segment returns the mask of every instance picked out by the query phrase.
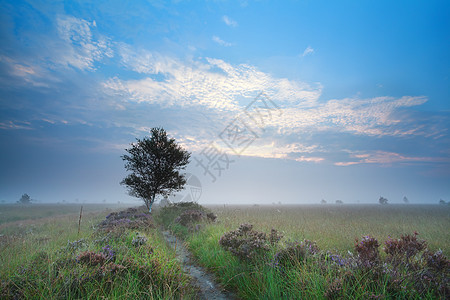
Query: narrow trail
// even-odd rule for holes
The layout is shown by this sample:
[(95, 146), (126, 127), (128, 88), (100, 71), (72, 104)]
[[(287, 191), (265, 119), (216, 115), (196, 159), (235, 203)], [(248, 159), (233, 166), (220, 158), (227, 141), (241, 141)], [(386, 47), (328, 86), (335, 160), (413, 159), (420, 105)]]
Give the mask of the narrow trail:
[(212, 300), (233, 299), (237, 298), (233, 295), (220, 289), (218, 284), (216, 283), (213, 275), (208, 272), (203, 268), (194, 262), (192, 258), (192, 254), (188, 251), (184, 245), (183, 241), (178, 239), (167, 230), (163, 230), (162, 233), (166, 241), (172, 248), (176, 250), (177, 257), (181, 262), (183, 266), (183, 270), (188, 274), (194, 279), (196, 285), (200, 288), (201, 294), (201, 299)]

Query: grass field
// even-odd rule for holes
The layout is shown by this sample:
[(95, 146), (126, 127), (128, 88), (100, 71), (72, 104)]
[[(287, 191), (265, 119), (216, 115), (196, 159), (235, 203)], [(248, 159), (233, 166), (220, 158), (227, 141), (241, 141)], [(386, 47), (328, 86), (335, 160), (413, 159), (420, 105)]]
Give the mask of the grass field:
[[(438, 249), (448, 254), (450, 250), (450, 237), (448, 229), (450, 224), (450, 210), (449, 206), (427, 205), (410, 206), (406, 205), (340, 205), (317, 205), (313, 206), (212, 206), (208, 208), (218, 215), (218, 222), (208, 225), (201, 230), (194, 232), (184, 229), (178, 224), (173, 224), (172, 229), (185, 237), (190, 248), (201, 264), (215, 272), (223, 285), (233, 290), (243, 299), (336, 299), (340, 298), (359, 299), (432, 299), (448, 297), (450, 267), (449, 262)], [(277, 244), (271, 245), (264, 241), (264, 237), (269, 237), (272, 227), (281, 232), (285, 237)], [(387, 254), (383, 249), (389, 236), (397, 247), (395, 255)], [(234, 239), (225, 247), (221, 247), (218, 242), (231, 232)], [(253, 231), (236, 230), (245, 222), (253, 225)], [(258, 254), (248, 260), (245, 255), (253, 250)], [(359, 250), (355, 248), (355, 238), (359, 239)], [(236, 253), (245, 253), (240, 256), (228, 250), (233, 248)], [(317, 247), (304, 239), (317, 242)], [(287, 257), (282, 266), (280, 257)], [(427, 246), (423, 247), (422, 239), (426, 240)], [(417, 241), (414, 232), (418, 232)]]
[(0, 205), (0, 225), (6, 223), (24, 220), (29, 221), (52, 217), (55, 216), (79, 216), (81, 206), (83, 206), (83, 210), (85, 213), (98, 212), (106, 212), (111, 210), (115, 210), (128, 207), (128, 205), (122, 204), (34, 204), (28, 205), (8, 204)]
[(411, 234), (415, 231), (419, 233), (419, 237), (428, 241), (429, 247), (434, 250), (442, 249), (446, 255), (450, 255), (450, 207), (443, 205), (305, 205), (287, 206), (208, 206), (217, 215), (221, 223), (216, 225), (224, 231), (235, 230), (241, 223), (251, 223), (259, 230), (267, 232), (274, 228), (283, 232), (286, 238), (297, 240), (306, 239), (316, 241), (320, 248), (332, 250), (336, 249), (342, 252), (353, 249), (355, 239), (367, 235), (371, 235), (383, 242), (388, 236), (399, 237), (403, 234)]
[[(143, 211), (133, 211), (120, 218), (112, 212), (119, 207), (104, 205), (84, 205), (80, 232), (78, 233), (80, 206), (64, 205), (33, 205), (26, 206), (17, 205), (0, 207), (3, 223), (0, 227), (0, 299), (137, 299), (141, 298), (154, 299), (195, 298), (196, 290), (189, 285), (190, 279), (182, 271), (173, 251), (167, 246), (158, 229), (152, 225), (152, 218)], [(104, 226), (98, 227), (101, 221), (108, 223)], [(104, 219), (108, 214), (110, 219)]]
[[(449, 262), (438, 250), (447, 256), (450, 252), (450, 207), (443, 205), (386, 205), (234, 206), (209, 206), (189, 205), (155, 209), (155, 220), (143, 210), (130, 210), (117, 214), (118, 206), (84, 205), (80, 231), (78, 234), (79, 206), (71, 205), (32, 205), (27, 206), (13, 205), (0, 206), (0, 299), (28, 298), (53, 299), (105, 298), (197, 299), (197, 291), (175, 257), (174, 251), (167, 246), (158, 227), (165, 226), (183, 238), (199, 263), (215, 273), (222, 285), (243, 299), (335, 299), (340, 298), (367, 299), (371, 298), (432, 299), (449, 297)], [(254, 228), (238, 237), (259, 237), (238, 250), (249, 251), (246, 247), (256, 247), (255, 255), (249, 258), (237, 256), (219, 243), (221, 237), (236, 230), (244, 223), (251, 223)], [(419, 232), (418, 238), (426, 240), (428, 250), (421, 249), (406, 257), (399, 251), (397, 256), (390, 256), (382, 250), (389, 236), (396, 240), (407, 234), (415, 238), (414, 232)], [(284, 236), (279, 242), (267, 243), (273, 227)], [(372, 257), (373, 251), (368, 234), (378, 240), (380, 256)], [(218, 215), (215, 223), (203, 218), (208, 211)], [(360, 253), (355, 247), (355, 237), (366, 242)], [(414, 238), (407, 246), (416, 246)], [(309, 242), (304, 239), (317, 242), (317, 246)]]

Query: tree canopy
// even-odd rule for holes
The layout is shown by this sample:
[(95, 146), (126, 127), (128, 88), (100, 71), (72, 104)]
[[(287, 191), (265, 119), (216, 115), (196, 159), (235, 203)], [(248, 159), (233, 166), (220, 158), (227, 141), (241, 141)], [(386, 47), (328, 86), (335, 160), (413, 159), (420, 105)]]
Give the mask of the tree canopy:
[(388, 204), (388, 199), (381, 196), (380, 195), (379, 202), (380, 204), (384, 205)]
[(26, 193), (21, 196), (21, 197), (18, 201), (18, 203), (23, 204), (31, 204), (32, 202), (32, 200), (30, 196)]
[(131, 148), (125, 150), (129, 153), (121, 157), (125, 162), (126, 170), (132, 172), (122, 180), (121, 184), (127, 185), (130, 195), (143, 199), (150, 213), (153, 204), (157, 195), (167, 196), (176, 191), (182, 190), (186, 182), (184, 175), (179, 172), (189, 163), (190, 153), (177, 144), (175, 139), (168, 137), (166, 131), (162, 128), (152, 128), (150, 137), (146, 137), (131, 144)]

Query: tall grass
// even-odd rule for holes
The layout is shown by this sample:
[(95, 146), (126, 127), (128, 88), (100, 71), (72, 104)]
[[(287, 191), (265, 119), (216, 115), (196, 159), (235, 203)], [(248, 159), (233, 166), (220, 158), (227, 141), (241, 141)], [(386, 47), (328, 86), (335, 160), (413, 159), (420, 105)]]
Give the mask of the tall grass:
[[(107, 298), (118, 299), (122, 298), (131, 299), (175, 299), (179, 298), (188, 299), (196, 298), (196, 289), (191, 286), (189, 277), (184, 274), (173, 250), (167, 246), (160, 232), (154, 227), (129, 228), (115, 225), (100, 231), (98, 223), (106, 218), (107, 212), (84, 210), (79, 235), (78, 234), (79, 207), (77, 212), (70, 212), (63, 215), (31, 220), (22, 219), (19, 223), (3, 223), (0, 233), (0, 299), (30, 298), (35, 299), (94, 299)], [(83, 260), (83, 257), (99, 258), (106, 261), (98, 264)], [(146, 241), (142, 245), (132, 242), (137, 236)], [(17, 211), (19, 218), (23, 216), (23, 211)], [(13, 209), (8, 213), (14, 213)]]
[[(413, 276), (405, 273), (400, 286), (393, 288), (394, 279), (390, 277), (393, 273), (362, 269), (351, 269), (339, 268), (327, 262), (326, 256), (334, 253), (345, 256), (349, 250), (354, 252), (353, 246), (356, 239), (369, 234), (379, 239), (381, 246), (388, 236), (396, 237), (416, 231), (420, 233), (420, 238), (426, 239), (430, 250), (442, 249), (447, 254), (450, 250), (449, 240), (450, 208), (437, 206), (392, 206), (388, 207), (384, 206), (285, 206), (278, 207), (246, 206), (212, 206), (208, 208), (217, 213), (219, 222), (208, 226), (201, 230), (190, 234), (187, 238), (187, 244), (200, 263), (215, 273), (224, 286), (234, 291), (243, 299), (333, 299), (341, 297), (355, 299), (383, 298), (412, 299), (436, 299), (436, 291), (428, 290), (417, 291)], [(284, 232), (285, 237), (284, 242), (277, 246), (273, 246), (269, 252), (256, 260), (250, 261), (239, 259), (221, 247), (218, 242), (223, 233), (236, 229), (242, 223), (251, 223), (259, 231), (269, 232), (273, 227)], [(304, 239), (314, 240), (323, 251), (319, 255), (311, 257), (294, 267), (282, 270), (273, 267), (273, 258), (276, 252), (285, 247), (291, 241)]]
[(296, 240), (308, 239), (316, 241), (319, 246), (324, 249), (335, 249), (342, 252), (351, 251), (355, 239), (367, 235), (373, 236), (382, 242), (389, 236), (398, 236), (417, 231), (420, 237), (428, 241), (429, 248), (433, 250), (442, 249), (446, 255), (450, 256), (450, 207), (439, 205), (328, 205), (264, 206), (221, 206), (207, 206), (216, 214), (223, 225), (225, 231), (233, 230), (243, 223), (250, 223), (261, 230), (268, 232), (273, 228), (284, 232), (286, 238)]

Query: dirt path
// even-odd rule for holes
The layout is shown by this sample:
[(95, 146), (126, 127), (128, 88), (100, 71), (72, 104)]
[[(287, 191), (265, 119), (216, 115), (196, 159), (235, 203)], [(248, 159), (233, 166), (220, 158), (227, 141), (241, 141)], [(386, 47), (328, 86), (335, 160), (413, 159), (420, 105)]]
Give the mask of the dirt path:
[(233, 295), (227, 292), (222, 291), (219, 287), (215, 280), (213, 275), (209, 273), (203, 268), (195, 263), (192, 258), (192, 254), (188, 251), (184, 245), (183, 241), (178, 239), (168, 231), (164, 230), (162, 232), (165, 239), (172, 248), (176, 250), (176, 254), (178, 259), (182, 262), (184, 271), (190, 275), (195, 281), (196, 285), (200, 288), (201, 292), (201, 299), (213, 300), (214, 299), (220, 300), (225, 299), (237, 299)]

